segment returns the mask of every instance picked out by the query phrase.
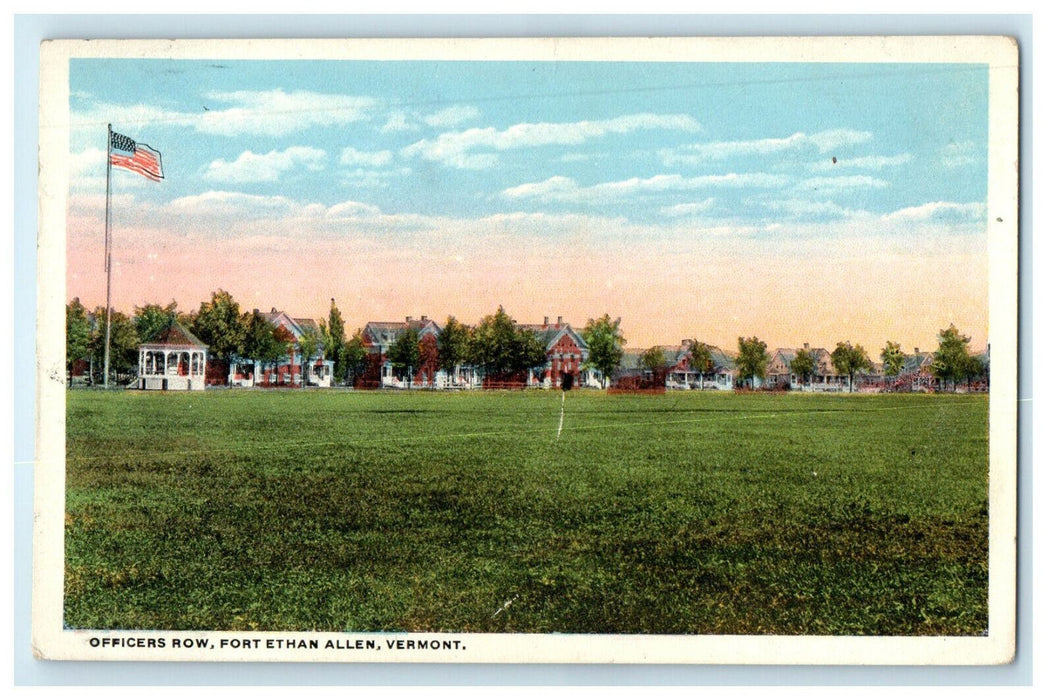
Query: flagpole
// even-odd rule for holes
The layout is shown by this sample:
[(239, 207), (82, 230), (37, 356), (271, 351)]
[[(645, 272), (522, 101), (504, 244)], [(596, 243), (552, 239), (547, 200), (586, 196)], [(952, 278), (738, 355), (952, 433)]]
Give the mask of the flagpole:
[(106, 318), (104, 356), (104, 388), (108, 388), (109, 378), (111, 321), (111, 216), (110, 212), (111, 190), (111, 160), (112, 138), (112, 124), (108, 124), (107, 147), (106, 207), (105, 212), (105, 237), (104, 241), (105, 255), (106, 287)]

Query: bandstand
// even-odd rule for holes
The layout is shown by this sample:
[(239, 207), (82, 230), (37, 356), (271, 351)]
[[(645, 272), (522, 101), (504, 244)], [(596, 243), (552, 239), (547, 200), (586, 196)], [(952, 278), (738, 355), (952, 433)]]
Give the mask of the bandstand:
[(177, 321), (174, 320), (151, 341), (139, 346), (139, 381), (138, 388), (146, 390), (204, 390), (207, 355), (207, 346), (199, 340)]

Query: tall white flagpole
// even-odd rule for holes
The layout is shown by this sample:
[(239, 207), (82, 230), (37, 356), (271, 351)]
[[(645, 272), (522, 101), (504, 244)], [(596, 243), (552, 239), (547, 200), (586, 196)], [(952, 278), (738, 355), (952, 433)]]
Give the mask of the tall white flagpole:
[(105, 238), (104, 242), (105, 254), (106, 288), (106, 318), (104, 356), (104, 388), (108, 388), (109, 382), (110, 350), (111, 322), (111, 216), (110, 211), (111, 189), (111, 160), (112, 138), (112, 125), (108, 123), (107, 152), (106, 206), (105, 213)]

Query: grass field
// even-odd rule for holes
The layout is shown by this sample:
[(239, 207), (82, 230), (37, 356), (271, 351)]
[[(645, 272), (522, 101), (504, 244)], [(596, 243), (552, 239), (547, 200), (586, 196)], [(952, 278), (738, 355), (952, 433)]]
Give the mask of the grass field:
[(987, 396), (738, 395), (692, 392), (645, 396), (569, 392), (559, 440), (560, 392), (387, 393), (296, 391), (68, 393), (65, 623), (73, 628), (652, 633), (982, 635), (987, 627), (988, 463)]

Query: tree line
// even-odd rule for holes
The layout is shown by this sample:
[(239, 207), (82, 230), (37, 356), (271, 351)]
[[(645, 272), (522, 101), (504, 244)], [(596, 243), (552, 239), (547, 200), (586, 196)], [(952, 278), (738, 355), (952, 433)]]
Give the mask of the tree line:
[[(132, 316), (111, 310), (111, 370), (116, 377), (131, 376), (138, 365), (138, 346), (158, 336), (175, 319), (208, 346), (211, 357), (226, 364), (236, 360), (258, 361), (265, 366), (275, 366), (298, 351), (303, 364), (318, 356), (333, 361), (335, 382), (353, 384), (369, 371), (369, 343), (360, 328), (348, 336), (341, 311), (333, 299), (327, 318), (319, 319), (317, 328), (308, 325), (299, 339), (268, 321), (258, 310), (244, 311), (230, 293), (219, 289), (193, 312), (180, 312), (176, 302), (136, 307)], [(387, 358), (400, 378), (424, 366), (452, 373), (462, 366), (473, 366), (495, 381), (511, 380), (546, 365), (546, 347), (533, 331), (519, 327), (502, 306), (472, 327), (449, 315), (434, 341), (409, 327), (402, 331), (387, 350)], [(67, 371), (72, 379), (73, 362), (86, 358), (92, 382), (101, 382), (105, 309), (100, 306), (89, 312), (76, 297), (66, 307)], [(953, 325), (940, 331), (931, 369), (935, 378), (952, 386), (982, 376), (986, 370), (980, 359), (969, 354), (969, 339)], [(606, 383), (620, 367), (626, 342), (618, 321), (606, 314), (589, 320), (581, 334), (589, 352), (585, 366), (597, 370)], [(738, 337), (738, 354), (733, 359), (738, 379), (751, 385), (764, 380), (772, 357), (765, 342), (755, 337)], [(851, 392), (856, 377), (873, 366), (862, 345), (840, 341), (830, 357), (838, 374), (848, 377)], [(714, 372), (714, 358), (709, 346), (693, 338), (687, 348), (687, 365), (704, 375)], [(899, 344), (888, 340), (880, 355), (884, 376), (893, 378), (901, 373), (907, 359)], [(817, 373), (817, 359), (814, 353), (801, 347), (790, 363), (791, 373), (808, 383)], [(663, 347), (654, 345), (639, 356), (637, 366), (655, 374), (668, 368)]]
[[(307, 325), (301, 338), (295, 339), (288, 331), (269, 322), (258, 310), (243, 311), (230, 292), (218, 290), (194, 312), (180, 312), (176, 302), (136, 307), (132, 316), (111, 310), (111, 371), (115, 378), (130, 377), (138, 365), (138, 346), (157, 337), (175, 319), (208, 346), (210, 357), (225, 364), (239, 360), (258, 361), (265, 366), (276, 366), (296, 351), (304, 364), (318, 356), (333, 361), (335, 381), (353, 385), (370, 370), (369, 345), (361, 327), (348, 337), (341, 311), (332, 299), (328, 317), (319, 320), (317, 329)], [(450, 316), (433, 342), (430, 335), (420, 339), (415, 328), (404, 329), (387, 350), (387, 358), (398, 375), (404, 377), (416, 368), (429, 367), (455, 372), (459, 366), (472, 366), (483, 371), (485, 376), (495, 381), (510, 380), (546, 364), (546, 347), (534, 332), (517, 325), (501, 305), (494, 313), (486, 316), (472, 327)], [(100, 306), (89, 312), (76, 297), (66, 307), (67, 372), (71, 382), (74, 362), (86, 358), (92, 383), (102, 381), (105, 308)], [(619, 365), (625, 340), (616, 321), (606, 315), (589, 321), (585, 333), (592, 365), (608, 379)]]

